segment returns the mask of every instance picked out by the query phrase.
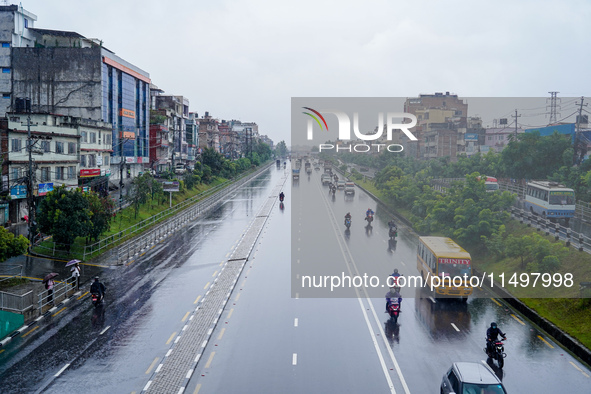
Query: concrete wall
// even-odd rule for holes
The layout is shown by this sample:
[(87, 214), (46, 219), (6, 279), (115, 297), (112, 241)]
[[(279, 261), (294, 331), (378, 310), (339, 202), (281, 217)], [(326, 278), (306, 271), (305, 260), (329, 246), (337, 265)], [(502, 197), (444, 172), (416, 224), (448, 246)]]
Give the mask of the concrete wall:
[(46, 112), (97, 120), (101, 120), (102, 116), (101, 106), (102, 102), (101, 76), (102, 68), (101, 48), (13, 48), (13, 87), (12, 104), (17, 97), (31, 97), (31, 107), (33, 112)]

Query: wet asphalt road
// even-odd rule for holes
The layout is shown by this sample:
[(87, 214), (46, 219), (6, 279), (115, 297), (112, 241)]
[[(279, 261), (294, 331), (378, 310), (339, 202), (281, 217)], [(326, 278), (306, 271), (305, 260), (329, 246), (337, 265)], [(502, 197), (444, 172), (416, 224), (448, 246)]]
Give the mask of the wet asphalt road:
[[(488, 298), (472, 298), (466, 303), (432, 301), (417, 294), (405, 294), (399, 324), (392, 324), (384, 312), (383, 290), (358, 298), (333, 298), (298, 287), (302, 275), (337, 274), (354, 270), (386, 277), (397, 266), (404, 275), (416, 274), (416, 236), (401, 227), (395, 248), (387, 242), (387, 219), (359, 188), (353, 199), (345, 199), (340, 189), (333, 202), (320, 182), (320, 173), (314, 172), (309, 180), (304, 175), (296, 185), (288, 181), (284, 208), (276, 205), (194, 373), (185, 393), (247, 393), (406, 392), (419, 393), (438, 392), (441, 378), (453, 361), (485, 361), (483, 349), (486, 328), (494, 319), (508, 335), (506, 368), (497, 371), (510, 393), (549, 392), (587, 393), (591, 390), (591, 371), (513, 310)], [(86, 296), (24, 337), (15, 338), (0, 355), (0, 392), (36, 392), (65, 393), (85, 391), (104, 393), (140, 392), (165, 354), (197, 302), (268, 195), (285, 172), (274, 168), (223, 203), (221, 207), (185, 230), (163, 241), (129, 266), (102, 272), (109, 292), (103, 315), (94, 310)], [(369, 206), (377, 213), (372, 232), (367, 232), (361, 219)], [(350, 234), (345, 234), (341, 219), (348, 210), (354, 215)]]

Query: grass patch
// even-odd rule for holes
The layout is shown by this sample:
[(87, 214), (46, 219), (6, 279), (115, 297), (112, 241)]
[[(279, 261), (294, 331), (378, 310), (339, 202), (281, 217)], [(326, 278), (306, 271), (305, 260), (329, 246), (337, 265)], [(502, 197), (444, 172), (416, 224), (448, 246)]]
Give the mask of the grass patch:
[(0, 281), (0, 290), (4, 290), (9, 289), (13, 287), (28, 283), (29, 283), (29, 280), (27, 279), (14, 277), (6, 280)]

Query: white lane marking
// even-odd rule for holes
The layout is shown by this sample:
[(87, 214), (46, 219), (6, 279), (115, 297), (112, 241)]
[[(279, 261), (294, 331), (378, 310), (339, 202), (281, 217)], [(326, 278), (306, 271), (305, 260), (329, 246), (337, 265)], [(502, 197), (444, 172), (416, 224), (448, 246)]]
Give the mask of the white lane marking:
[(182, 394), (184, 392), (185, 388), (184, 387), (180, 387), (178, 393), (178, 394)]
[(99, 335), (101, 335), (105, 333), (110, 327), (111, 326), (107, 326), (106, 328), (101, 331)]
[(206, 347), (207, 343), (207, 340), (204, 340), (201, 347), (203, 348)]
[(212, 334), (213, 330), (214, 329), (210, 328), (207, 333), (207, 336), (210, 336)]
[(298, 322), (299, 324), (298, 318), (295, 318), (294, 321), (294, 327), (298, 327)]
[(63, 367), (53, 376), (58, 377), (70, 366), (70, 365), (69, 363), (67, 364)]
[(187, 372), (186, 377), (186, 379), (190, 379), (192, 375), (194, 370), (192, 369), (191, 369)]
[(179, 339), (180, 341), (181, 336), (180, 335), (178, 336), (177, 337), (174, 342), (175, 344), (178, 343)]
[(197, 354), (197, 355), (194, 361), (196, 363), (198, 362), (201, 356), (201, 354)]
[(155, 373), (158, 373), (161, 369), (163, 366), (162, 362), (161, 364), (159, 364), (155, 371)]
[(171, 354), (172, 350), (173, 349), (169, 349), (166, 354), (165, 357), (167, 357)]
[(150, 386), (152, 382), (153, 381), (148, 381), (146, 385), (143, 389), (143, 391), (147, 391)]
[(460, 329), (453, 323), (451, 323), (451, 326), (458, 332), (460, 332)]
[(297, 353), (293, 353), (292, 361), (292, 365), (295, 365), (293, 366), (297, 365)]

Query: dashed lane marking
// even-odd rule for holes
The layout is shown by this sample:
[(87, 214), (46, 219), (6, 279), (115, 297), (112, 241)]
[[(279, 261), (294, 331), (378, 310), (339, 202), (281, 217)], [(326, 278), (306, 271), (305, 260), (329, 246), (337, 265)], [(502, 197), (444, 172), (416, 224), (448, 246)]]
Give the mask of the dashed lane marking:
[(52, 315), (52, 317), (55, 317), (56, 316), (65, 310), (67, 307), (64, 307), (57, 312)]
[(525, 323), (518, 318), (518, 317), (513, 314), (510, 315), (516, 320), (516, 321), (525, 326)]
[(215, 355), (215, 352), (212, 352), (209, 357), (207, 362), (204, 367), (205, 368), (210, 368), (212, 361)]
[(298, 327), (299, 322), (298, 318), (295, 318), (294, 321), (294, 327)]
[(292, 365), (295, 365), (293, 366), (297, 365), (297, 353), (293, 353), (292, 360)]
[(107, 330), (109, 330), (111, 326), (107, 326), (106, 328), (102, 330), (99, 334), (100, 335), (104, 334)]
[(201, 384), (197, 384), (197, 385), (194, 392), (192, 393), (194, 394), (198, 394), (200, 390), (202, 385)]
[(207, 282), (207, 283), (204, 288), (204, 290), (208, 288), (210, 286), (211, 282)]
[(27, 334), (22, 335), (22, 337), (25, 337), (32, 333), (34, 331), (38, 329), (39, 327), (40, 326), (35, 326), (35, 327), (26, 333)]
[(232, 315), (234, 310), (232, 307), (229, 312), (227, 318), (228, 320)]
[(503, 306), (494, 298), (491, 298), (491, 300), (499, 306)]
[(185, 322), (191, 312), (192, 311), (187, 311), (183, 318), (182, 318), (181, 322)]
[(53, 376), (58, 377), (70, 366), (70, 365), (69, 363), (67, 364), (63, 367)]
[(215, 277), (218, 273), (220, 271), (216, 270), (212, 275), (212, 277)]
[(90, 292), (86, 292), (84, 293), (80, 296), (76, 299), (79, 300), (88, 294)]
[(195, 300), (193, 304), (197, 304), (201, 298), (201, 295), (199, 295)]
[(177, 332), (173, 332), (173, 333), (169, 338), (166, 343), (166, 345), (169, 345), (170, 343), (177, 334)]
[(221, 340), (225, 332), (225, 328), (226, 330), (225, 326), (224, 328), (222, 328), (218, 337), (218, 340)]
[(146, 374), (150, 374), (152, 369), (153, 369), (157, 362), (158, 362), (159, 358), (157, 356), (150, 365), (146, 372), (144, 373)]
[(458, 332), (460, 332), (460, 329), (453, 323), (451, 323), (451, 326)]
[(238, 300), (240, 297), (242, 293), (238, 293), (238, 294), (235, 299), (235, 301), (239, 301)]
[(548, 346), (551, 348), (554, 348), (554, 346), (553, 346), (540, 335), (536, 336), (541, 340)]
[(590, 378), (590, 376), (586, 373), (574, 363), (571, 361), (569, 361), (570, 364), (584, 375), (585, 377)]

